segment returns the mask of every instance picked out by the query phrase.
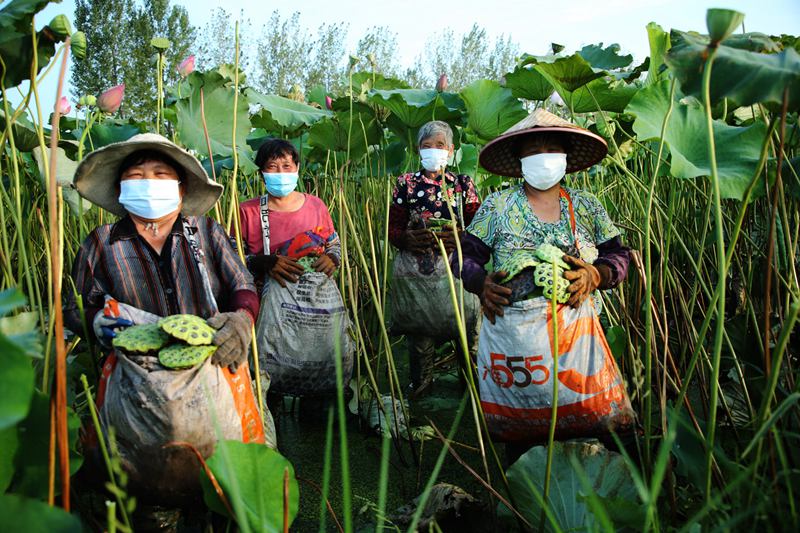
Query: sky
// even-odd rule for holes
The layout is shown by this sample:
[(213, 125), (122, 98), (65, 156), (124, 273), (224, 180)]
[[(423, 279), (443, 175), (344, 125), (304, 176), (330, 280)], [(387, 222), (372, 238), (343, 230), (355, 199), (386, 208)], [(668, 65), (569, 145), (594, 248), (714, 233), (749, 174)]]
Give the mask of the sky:
[[(632, 53), (637, 63), (648, 55), (646, 25), (653, 20), (666, 30), (674, 29), (705, 31), (705, 13), (708, 8), (721, 7), (738, 10), (745, 14), (745, 30), (774, 34), (800, 34), (800, 0), (583, 0), (530, 1), (424, 0), (381, 1), (347, 0), (303, 0), (276, 2), (229, 0), (223, 2), (208, 0), (172, 0), (187, 9), (192, 24), (201, 28), (207, 23), (213, 10), (221, 5), (237, 19), (241, 14), (249, 20), (254, 31), (268, 23), (271, 13), (276, 10), (285, 18), (299, 11), (301, 24), (312, 30), (324, 23), (343, 21), (349, 24), (347, 47), (352, 52), (359, 37), (372, 26), (387, 26), (398, 35), (398, 55), (403, 66), (410, 66), (418, 56), (423, 55), (425, 42), (429, 35), (449, 26), (457, 35), (467, 32), (475, 22), (486, 29), (492, 43), (500, 35), (510, 35), (522, 52), (539, 55), (547, 52), (552, 41), (564, 45), (567, 52), (579, 49), (586, 44), (619, 43), (623, 53)], [(58, 4), (50, 4), (37, 18), (37, 26), (43, 26), (57, 14), (66, 14), (70, 20), (74, 20), (74, 0), (66, 0)], [(57, 75), (52, 73), (41, 88), (41, 96), (44, 101), (55, 101)], [(0, 8), (7, 3), (0, 0)]]

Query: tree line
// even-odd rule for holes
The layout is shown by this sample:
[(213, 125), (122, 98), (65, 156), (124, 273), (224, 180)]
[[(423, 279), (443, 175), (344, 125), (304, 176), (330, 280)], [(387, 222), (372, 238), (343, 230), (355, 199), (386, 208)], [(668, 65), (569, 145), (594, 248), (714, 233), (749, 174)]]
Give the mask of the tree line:
[(313, 88), (321, 86), (328, 92), (339, 93), (347, 86), (347, 72), (351, 61), (357, 61), (359, 70), (374, 71), (385, 76), (403, 79), (412, 87), (433, 88), (441, 74), (447, 74), (451, 90), (458, 90), (480, 78), (498, 79), (513, 68), (519, 52), (518, 45), (508, 36), (500, 36), (492, 41), (484, 28), (475, 23), (467, 33), (459, 35), (448, 27), (427, 38), (423, 54), (416, 57), (411, 65), (402, 65), (398, 53), (398, 34), (385, 26), (370, 27), (358, 40), (354, 50), (347, 50), (349, 25), (343, 21), (323, 23), (313, 30), (303, 25), (299, 11), (284, 17), (277, 10), (272, 13), (267, 24), (255, 30), (244, 12), (237, 15), (217, 6), (203, 28), (192, 25), (187, 10), (166, 0), (76, 0), (75, 19), (78, 29), (86, 33), (88, 43), (86, 60), (73, 62), (72, 77), (73, 95), (76, 99), (85, 94), (97, 94), (108, 87), (125, 83), (125, 105), (121, 115), (139, 120), (153, 120), (156, 106), (156, 52), (150, 44), (152, 37), (165, 37), (172, 42), (165, 55), (164, 82), (176, 81), (178, 64), (190, 54), (194, 54), (199, 68), (206, 69), (233, 62), (236, 39), (235, 21), (239, 19), (240, 66), (250, 85), (263, 92), (300, 98)]

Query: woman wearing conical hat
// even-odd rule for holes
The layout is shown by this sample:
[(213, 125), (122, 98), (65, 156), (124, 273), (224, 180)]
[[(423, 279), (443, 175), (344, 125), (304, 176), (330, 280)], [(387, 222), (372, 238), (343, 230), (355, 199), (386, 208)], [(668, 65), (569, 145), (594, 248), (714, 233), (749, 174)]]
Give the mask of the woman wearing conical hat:
[[(603, 139), (540, 108), (484, 147), (480, 155), (481, 166), (493, 174), (522, 179), (510, 187), (488, 196), (462, 238), (463, 264), (453, 257), (453, 271), (460, 274), (466, 288), (480, 296), (486, 318), (481, 333), (478, 367), (482, 403), (492, 434), (516, 447), (508, 450), (514, 455), (546, 437), (552, 403), (552, 374), (559, 377), (557, 438), (594, 435), (631, 424), (632, 415), (622, 381), (610, 355), (597, 318), (600, 303), (595, 291), (614, 288), (626, 277), (630, 255), (608, 213), (593, 194), (562, 185), (565, 174), (587, 169), (605, 158), (607, 146)], [(542, 245), (553, 245), (563, 252), (563, 285), (568, 292), (558, 309), (559, 331), (559, 359), (552, 361), (552, 318), (549, 299), (535, 273), (537, 266), (546, 263), (541, 256)], [(549, 264), (539, 270), (540, 279), (550, 268)], [(494, 272), (487, 272), (486, 266), (491, 259)], [(586, 334), (593, 341), (587, 349)], [(549, 277), (557, 287), (559, 280)]]

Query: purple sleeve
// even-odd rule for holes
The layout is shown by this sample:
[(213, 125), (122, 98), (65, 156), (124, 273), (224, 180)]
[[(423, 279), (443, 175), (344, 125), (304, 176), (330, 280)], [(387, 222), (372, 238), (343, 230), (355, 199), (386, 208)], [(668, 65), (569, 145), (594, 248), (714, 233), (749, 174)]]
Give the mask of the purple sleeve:
[(600, 288), (605, 289), (611, 289), (615, 287), (626, 278), (631, 254), (630, 248), (623, 245), (619, 236), (597, 245), (599, 257), (594, 264), (597, 265), (602, 264), (609, 268), (611, 276), (607, 283)]
[(491, 249), (482, 241), (468, 232), (464, 232), (461, 242), (463, 265), (459, 268), (457, 253), (453, 253), (451, 257), (451, 268), (455, 276), (461, 278), (465, 288), (470, 292), (480, 295), (482, 291), (484, 281), (487, 273), (484, 267), (489, 261), (491, 254)]

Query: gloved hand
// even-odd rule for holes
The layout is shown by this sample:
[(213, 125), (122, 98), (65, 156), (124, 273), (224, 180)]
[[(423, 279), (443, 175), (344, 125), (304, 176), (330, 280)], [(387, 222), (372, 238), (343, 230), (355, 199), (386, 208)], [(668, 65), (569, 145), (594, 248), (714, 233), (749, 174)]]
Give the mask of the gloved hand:
[(107, 294), (105, 297), (105, 304), (102, 310), (98, 311), (93, 320), (93, 329), (97, 339), (104, 348), (110, 348), (112, 339), (116, 336), (116, 330), (138, 324), (156, 323), (161, 317), (159, 316), (120, 302)]
[(564, 255), (562, 259), (573, 268), (563, 273), (564, 277), (571, 282), (567, 289), (571, 294), (567, 303), (574, 308), (578, 308), (588, 296), (602, 284), (602, 277), (600, 272), (597, 268), (581, 259), (568, 255)]
[(417, 254), (425, 252), (434, 245), (434, 240), (433, 233), (428, 229), (417, 229), (415, 230), (406, 230), (402, 237), (401, 244), (401, 248)]
[(244, 309), (235, 312), (221, 313), (207, 320), (208, 325), (218, 330), (212, 341), (218, 348), (212, 356), (211, 363), (219, 366), (227, 366), (232, 372), (236, 372), (240, 363), (246, 362), (251, 339), (253, 323), (249, 314)]
[(453, 225), (445, 225), (442, 232), (439, 237), (443, 242), (448, 255), (457, 250), (457, 245), (456, 241), (461, 239), (463, 232), (461, 229), (455, 230)]
[(505, 278), (509, 274), (504, 271), (498, 271), (488, 274), (485, 279), (481, 296), (481, 300), (484, 314), (493, 325), (495, 322), (495, 316), (504, 316), (503, 306), (511, 304), (508, 298), (512, 295), (512, 290), (499, 284), (499, 281)]

